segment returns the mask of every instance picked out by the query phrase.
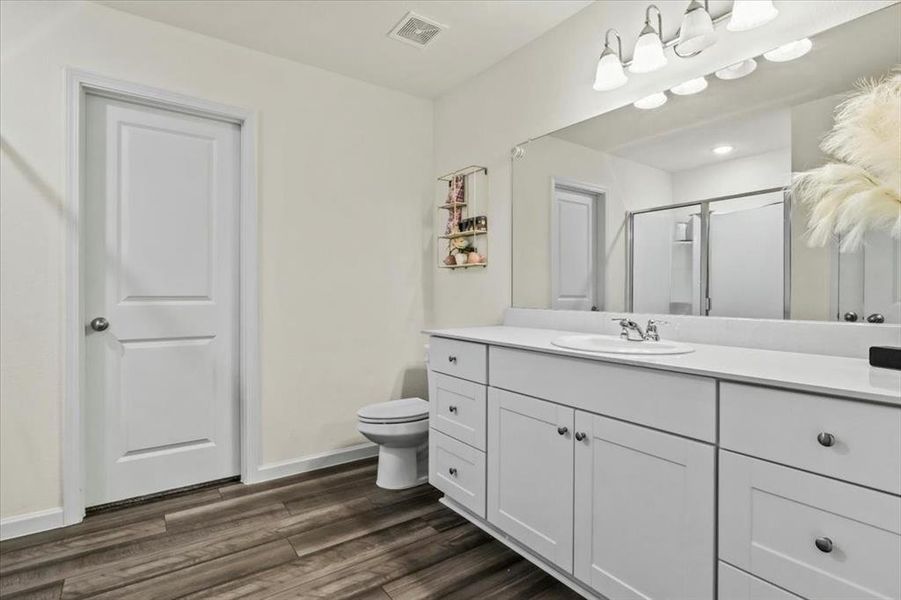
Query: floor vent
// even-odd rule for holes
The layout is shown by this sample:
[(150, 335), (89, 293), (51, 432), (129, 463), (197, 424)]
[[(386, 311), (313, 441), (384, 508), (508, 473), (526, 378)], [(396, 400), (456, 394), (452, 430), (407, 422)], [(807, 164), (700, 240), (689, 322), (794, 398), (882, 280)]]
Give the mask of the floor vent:
[(388, 34), (390, 38), (412, 45), (419, 47), (424, 47), (434, 40), (440, 32), (448, 27), (411, 11), (406, 14)]

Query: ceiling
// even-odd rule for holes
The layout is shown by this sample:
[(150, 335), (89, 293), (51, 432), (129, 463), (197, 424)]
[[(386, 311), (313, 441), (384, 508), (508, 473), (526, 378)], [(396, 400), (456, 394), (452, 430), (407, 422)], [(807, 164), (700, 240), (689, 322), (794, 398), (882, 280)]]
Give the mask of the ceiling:
[[(835, 94), (848, 92), (861, 77), (879, 77), (901, 62), (901, 5), (897, 4), (813, 36), (813, 49), (799, 60), (783, 63), (773, 63), (757, 57), (758, 69), (744, 78), (726, 82), (708, 74), (708, 88), (697, 95), (677, 96), (668, 93), (669, 101), (658, 109), (641, 110), (629, 105), (600, 115), (552, 133), (556, 137), (597, 150), (625, 157), (670, 171), (689, 168), (711, 161), (709, 151), (714, 144), (727, 143), (737, 149), (727, 159), (755, 153), (741, 151), (742, 143), (757, 148), (760, 152), (791, 145), (783, 142), (791, 130), (779, 126), (779, 110)], [(737, 132), (733, 138), (725, 136), (734, 126)], [(780, 136), (768, 142), (765, 135)], [(754, 132), (755, 125), (761, 127), (760, 135)], [(699, 162), (705, 152), (708, 160)]]
[[(617, 149), (612, 154), (670, 172), (676, 172), (695, 168), (715, 162), (735, 159), (791, 147), (791, 117), (789, 109), (779, 109), (745, 115), (736, 118), (704, 123), (693, 127), (642, 140)], [(735, 149), (728, 154), (720, 156), (714, 154), (711, 149), (720, 145), (730, 145)]]
[[(436, 97), (491, 66), (589, 5), (592, 0), (486, 0), (477, 2), (454, 0), (384, 0), (365, 2), (354, 0), (94, 0), (109, 7), (268, 53), (422, 97)], [(407, 12), (411, 10), (449, 27), (425, 48), (418, 48), (390, 39), (386, 35)]]

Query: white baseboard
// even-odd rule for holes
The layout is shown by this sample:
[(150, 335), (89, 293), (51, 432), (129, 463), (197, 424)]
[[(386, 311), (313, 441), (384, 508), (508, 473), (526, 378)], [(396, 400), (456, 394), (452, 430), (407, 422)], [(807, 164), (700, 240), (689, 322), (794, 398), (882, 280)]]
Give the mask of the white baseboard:
[(317, 454), (283, 461), (261, 465), (258, 469), (251, 483), (257, 483), (285, 477), (376, 456), (378, 452), (378, 446), (370, 441), (349, 447), (332, 450)]
[(58, 507), (31, 513), (0, 519), (0, 539), (5, 540), (64, 526), (63, 507)]

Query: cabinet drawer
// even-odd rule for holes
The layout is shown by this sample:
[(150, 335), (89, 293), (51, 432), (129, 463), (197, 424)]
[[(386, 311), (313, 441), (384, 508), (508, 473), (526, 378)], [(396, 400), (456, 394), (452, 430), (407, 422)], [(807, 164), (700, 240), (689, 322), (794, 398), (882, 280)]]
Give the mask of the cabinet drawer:
[(429, 438), (429, 483), (475, 514), (483, 518), (485, 517), (485, 454), (431, 428)]
[(492, 347), (490, 351), (491, 371), (491, 386), (545, 399), (589, 412), (605, 415), (714, 443), (716, 435), (716, 385), (714, 379), (658, 371), (650, 369), (608, 364), (598, 361), (555, 356), (534, 352)]
[(720, 450), (719, 539), (720, 558), (748, 572), (805, 598), (828, 598), (832, 600), (901, 598), (901, 580), (898, 569), (901, 559), (901, 498), (892, 495)]
[(748, 574), (725, 563), (719, 561), (718, 574), (719, 572), (718, 598), (725, 600), (803, 600), (798, 596), (794, 595), (758, 578)]
[(478, 449), (485, 451), (486, 411), (486, 386), (476, 383), (437, 373), (432, 373), (429, 379), (430, 389), (430, 426)]
[(721, 441), (722, 447), (773, 461), (899, 494), (901, 494), (901, 408), (868, 404), (813, 395), (723, 382), (720, 389)]
[(436, 337), (431, 337), (429, 344), (429, 366), (431, 370), (487, 385), (487, 349), (485, 345)]

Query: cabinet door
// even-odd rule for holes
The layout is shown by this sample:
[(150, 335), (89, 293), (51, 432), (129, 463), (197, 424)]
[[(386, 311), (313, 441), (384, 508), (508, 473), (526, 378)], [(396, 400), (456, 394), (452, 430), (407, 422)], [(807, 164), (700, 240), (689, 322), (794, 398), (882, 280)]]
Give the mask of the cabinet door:
[(673, 598), (712, 599), (714, 595), (714, 450), (712, 446), (583, 412), (577, 410), (575, 419), (575, 469), (575, 506), (574, 575), (606, 597), (620, 600)]
[(574, 412), (571, 408), (489, 387), (488, 400), (488, 520), (531, 550), (569, 573), (572, 569), (573, 501), (573, 453), (572, 436)]

